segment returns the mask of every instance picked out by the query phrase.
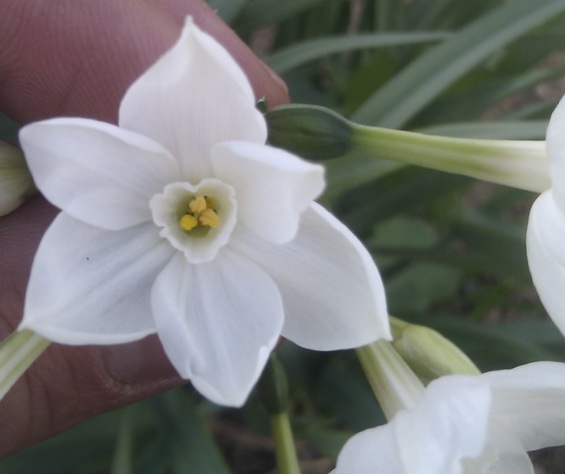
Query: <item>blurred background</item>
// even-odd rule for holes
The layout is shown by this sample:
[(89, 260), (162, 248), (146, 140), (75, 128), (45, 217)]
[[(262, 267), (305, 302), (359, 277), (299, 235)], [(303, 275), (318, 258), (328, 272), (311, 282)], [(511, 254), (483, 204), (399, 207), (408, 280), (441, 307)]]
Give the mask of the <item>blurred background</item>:
[[(565, 1), (551, 0), (284, 0), (209, 0), (210, 5), (288, 84), (292, 102), (326, 106), (359, 123), (458, 137), (542, 140), (551, 111), (565, 91)], [(529, 209), (537, 195), (453, 175), (416, 168), (354, 154), (325, 161), (329, 185), (321, 202), (345, 222), (368, 247), (378, 264), (385, 282), (391, 315), (435, 328), (458, 345), (483, 371), (511, 367), (536, 360), (565, 361), (565, 340), (545, 314), (532, 285), (525, 256), (525, 232)], [(131, 473), (263, 474), (276, 472), (268, 415), (255, 393), (241, 410), (223, 409), (203, 399), (187, 386), (149, 400), (96, 418), (27, 450), (0, 461), (0, 474)], [(288, 373), (291, 400), (289, 407), (303, 474), (329, 473), (342, 444), (355, 432), (385, 422), (353, 352), (322, 353), (306, 351), (286, 341), (277, 352)], [(532, 454), (539, 473), (565, 473), (562, 451), (546, 450)], [(3, 121), (0, 139), (14, 133), (18, 126)]]

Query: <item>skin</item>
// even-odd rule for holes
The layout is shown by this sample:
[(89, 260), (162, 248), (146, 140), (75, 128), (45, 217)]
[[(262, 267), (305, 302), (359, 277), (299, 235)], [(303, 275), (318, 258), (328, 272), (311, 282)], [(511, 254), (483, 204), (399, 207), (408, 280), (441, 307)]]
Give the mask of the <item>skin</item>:
[[(249, 77), (257, 98), (266, 96), (270, 107), (288, 101), (287, 88), (201, 0), (81, 0), (2, 0), (0, 7), (0, 110), (21, 124), (57, 116), (81, 116), (116, 123), (119, 103), (128, 86), (176, 41), (186, 15), (192, 15), (197, 25), (214, 36), (230, 51)], [(52, 344), (16, 384), (0, 403), (0, 456), (22, 449), (95, 415), (159, 393), (182, 383), (169, 363), (155, 335), (138, 342), (116, 346), (94, 347), (74, 347)], [(21, 320), (26, 286), (34, 253), (44, 232), (58, 211), (37, 195), (13, 213), (0, 219), (0, 339), (10, 334)]]

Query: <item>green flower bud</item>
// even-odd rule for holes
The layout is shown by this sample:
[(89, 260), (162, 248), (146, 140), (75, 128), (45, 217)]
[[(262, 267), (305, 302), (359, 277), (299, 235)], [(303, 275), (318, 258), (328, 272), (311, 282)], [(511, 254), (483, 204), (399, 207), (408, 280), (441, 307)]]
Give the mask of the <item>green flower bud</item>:
[(265, 115), (269, 131), (268, 141), (271, 145), (285, 149), (307, 159), (318, 160), (323, 160), (341, 156), (349, 152), (352, 146), (351, 138), (352, 134), (351, 123), (336, 113), (322, 107), (310, 106), (300, 106), (288, 105), (276, 108)]
[(481, 374), (479, 370), (473, 363), (457, 346), (433, 329), (423, 326), (406, 323), (393, 318), (392, 325), (394, 340), (392, 344), (395, 349), (425, 384), (436, 378), (446, 375), (456, 374), (475, 375)]

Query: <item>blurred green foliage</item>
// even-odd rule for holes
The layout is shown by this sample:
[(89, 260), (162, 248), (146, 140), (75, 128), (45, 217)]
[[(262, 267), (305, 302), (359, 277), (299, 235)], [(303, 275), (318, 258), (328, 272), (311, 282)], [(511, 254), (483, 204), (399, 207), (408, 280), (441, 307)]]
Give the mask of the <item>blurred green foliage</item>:
[[(358, 122), (453, 136), (542, 140), (549, 116), (565, 88), (562, 78), (565, 71), (565, 0), (412, 0), (208, 0), (211, 5), (287, 82), (293, 102), (324, 105)], [(565, 360), (565, 345), (561, 335), (545, 315), (531, 284), (525, 254), (525, 225), (534, 194), (475, 182), (465, 178), (358, 157), (346, 161), (336, 158), (327, 162), (328, 189), (322, 201), (363, 240), (379, 264), (387, 290), (391, 315), (436, 328), (463, 349), (482, 370), (510, 367), (536, 360)], [(226, 410), (209, 404), (186, 387), (89, 421), (39, 445), (0, 461), (0, 473), (186, 473), (205, 474), (274, 472), (273, 450), (269, 442), (268, 417), (254, 394), (242, 411)], [(289, 375), (291, 414), (302, 458), (335, 458), (349, 434), (385, 421), (352, 352), (313, 353), (285, 342), (277, 352)], [(14, 125), (0, 119), (0, 131), (14, 136)], [(317, 469), (305, 461), (304, 472), (325, 472)]]

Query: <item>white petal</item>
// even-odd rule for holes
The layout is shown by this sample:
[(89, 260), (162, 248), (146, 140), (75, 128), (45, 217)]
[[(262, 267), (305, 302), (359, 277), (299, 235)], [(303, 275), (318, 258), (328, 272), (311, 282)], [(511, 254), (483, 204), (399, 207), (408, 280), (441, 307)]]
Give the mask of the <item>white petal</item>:
[(148, 201), (156, 193), (162, 191), (164, 185), (179, 177), (178, 167), (173, 158), (157, 143), (145, 137), (109, 124), (87, 119), (75, 119), (62, 118), (33, 123), (20, 130), (21, 144), (36, 185), (49, 200), (68, 214), (83, 222), (111, 230), (124, 229), (152, 219)]
[(492, 388), (493, 396), (493, 417), (511, 433), (519, 439), (525, 451), (529, 451), (546, 447), (565, 444), (565, 364), (554, 362), (537, 362), (515, 368), (511, 370), (495, 371), (481, 375)]
[(533, 466), (528, 454), (514, 434), (508, 431), (507, 427), (501, 426), (491, 415), (489, 430), (487, 437), (486, 445), (480, 457), (472, 459), (467, 458), (463, 460), (464, 472), (466, 474), (485, 473), (502, 474), (534, 474)]
[(324, 188), (324, 171), (323, 167), (309, 163), (283, 150), (247, 142), (227, 142), (216, 146), (212, 150), (212, 160), (215, 176), (232, 186), (236, 189), (240, 221), (260, 237), (274, 243), (285, 243), (292, 239), (297, 232), (301, 212), (316, 198), (321, 194)]
[(388, 474), (404, 474), (402, 467), (397, 444), (390, 425), (385, 425), (379, 427), (373, 428), (360, 432), (349, 439), (342, 449), (338, 457), (336, 468), (333, 474), (375, 474), (380, 472)]
[[(492, 438), (494, 445), (492, 449), (483, 454), (483, 459), (478, 459), (476, 465), (472, 462), (476, 460), (464, 461), (465, 470), (465, 474), (485, 473), (502, 474), (534, 474), (534, 468), (528, 454), (511, 433), (503, 430), (488, 436)], [(492, 455), (492, 458), (489, 457), (489, 451)]]
[(336, 474), (364, 473), (371, 474), (377, 472), (396, 474), (457, 474), (463, 472), (462, 460), (480, 455), (485, 445), (487, 433), (490, 407), (490, 395), (488, 385), (476, 377), (446, 377), (432, 382), (425, 391), (422, 399), (413, 409), (401, 411), (386, 425), (357, 434), (347, 442), (338, 459)]
[(422, 400), (414, 409), (400, 413), (393, 420), (397, 444), (400, 446), (402, 462), (406, 473), (454, 474), (462, 471), (461, 461), (466, 458), (474, 458), (480, 455), (485, 447), (487, 438), (490, 409), (490, 389), (479, 377), (451, 376), (435, 380), (427, 387)]
[(187, 262), (179, 252), (158, 277), (152, 292), (152, 304), (159, 335), (168, 356), (180, 375), (191, 380), (194, 386), (209, 399), (222, 405), (239, 406), (243, 404), (258, 378), (279, 336), (283, 318), (282, 303), (277, 288), (268, 276), (252, 263), (224, 249), (213, 262), (194, 265)]
[(539, 196), (531, 209), (527, 232), (527, 250), (528, 262), (533, 281), (543, 304), (548, 313), (563, 334), (565, 334), (565, 301), (564, 297), (565, 289), (565, 248), (563, 241), (565, 234), (565, 215), (561, 210), (554, 198), (554, 194), (551, 189)]
[(314, 203), (302, 214), (299, 230), (295, 239), (284, 245), (271, 244), (255, 237), (251, 232), (236, 228), (230, 244), (259, 264), (275, 281), (283, 297), (285, 309), (285, 322), (282, 335), (302, 346), (316, 350), (333, 350), (357, 347), (381, 338), (391, 339), (384, 290), (378, 270), (369, 253), (348, 229), (320, 206)]
[(107, 231), (85, 224), (61, 212), (44, 235), (34, 260), (26, 296), (24, 315), (20, 328), (30, 329), (53, 341), (72, 345), (89, 344), (112, 344), (136, 340), (156, 331), (150, 305), (150, 289), (157, 275), (165, 265), (173, 251), (168, 243), (159, 237), (158, 232), (153, 224), (143, 224), (120, 231)]
[(128, 90), (121, 104), (119, 122), (121, 126), (151, 137), (163, 145), (180, 161), (184, 180), (196, 184), (205, 177), (211, 177), (210, 152), (212, 145), (228, 140), (242, 140), (260, 143), (266, 142), (266, 125), (263, 117), (255, 108), (254, 96), (250, 85), (242, 70), (221, 45), (209, 35), (203, 32), (188, 19), (178, 42), (137, 80)]

